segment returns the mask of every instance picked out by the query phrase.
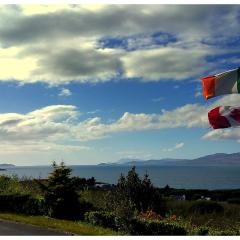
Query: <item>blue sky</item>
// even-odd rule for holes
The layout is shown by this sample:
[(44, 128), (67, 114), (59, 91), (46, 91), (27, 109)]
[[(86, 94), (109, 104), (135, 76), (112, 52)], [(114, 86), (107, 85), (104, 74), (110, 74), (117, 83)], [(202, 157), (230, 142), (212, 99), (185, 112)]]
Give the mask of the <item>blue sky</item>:
[(240, 129), (210, 130), (206, 113), (212, 108), (219, 105), (239, 105), (240, 96), (235, 94), (227, 95), (205, 101), (202, 95), (202, 85), (198, 78), (240, 66), (240, 32), (239, 28), (240, 14), (240, 7), (235, 5), (156, 5), (101, 5), (17, 5), (1, 6), (0, 35), (0, 90), (1, 94), (0, 109), (0, 162), (6, 162), (18, 165), (48, 165), (54, 160), (59, 161), (63, 160), (68, 164), (94, 164), (102, 162), (113, 162), (123, 158), (158, 159), (167, 157), (176, 158), (193, 158), (218, 152), (230, 153), (239, 151), (240, 141)]

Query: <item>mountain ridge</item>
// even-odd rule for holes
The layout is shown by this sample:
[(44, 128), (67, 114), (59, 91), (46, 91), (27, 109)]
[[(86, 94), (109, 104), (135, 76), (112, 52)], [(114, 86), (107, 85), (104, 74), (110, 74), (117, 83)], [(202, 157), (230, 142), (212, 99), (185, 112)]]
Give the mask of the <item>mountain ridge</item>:
[(12, 164), (2, 163), (4, 164), (0, 164), (0, 168), (9, 168), (14, 167), (16, 166)]
[(135, 159), (120, 159), (119, 161), (112, 163), (101, 163), (97, 165), (105, 166), (109, 165), (120, 166), (152, 166), (223, 166), (231, 164), (232, 165), (239, 165), (240, 167), (240, 152), (236, 153), (229, 153), (231, 154), (223, 153), (217, 153), (204, 156), (192, 159), (179, 159), (173, 158), (151, 159), (147, 160)]

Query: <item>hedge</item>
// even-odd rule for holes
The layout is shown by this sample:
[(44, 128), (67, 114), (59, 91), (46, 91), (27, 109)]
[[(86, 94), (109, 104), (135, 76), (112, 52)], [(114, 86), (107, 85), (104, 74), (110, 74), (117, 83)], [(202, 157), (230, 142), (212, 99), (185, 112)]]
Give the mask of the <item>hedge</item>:
[(117, 222), (116, 217), (113, 213), (109, 212), (99, 211), (93, 211), (85, 213), (85, 221), (86, 221), (94, 225), (102, 226), (103, 227), (107, 227), (115, 230), (119, 230), (118, 229), (116, 222)]
[(112, 213), (101, 211), (95, 211), (93, 212), (89, 212), (85, 214), (85, 220), (91, 224), (110, 228), (114, 230), (127, 232), (128, 234), (135, 235), (169, 235), (167, 236), (174, 235), (185, 235), (187, 234), (185, 229), (175, 224), (172, 224), (160, 221), (154, 221), (144, 220), (137, 218), (133, 218), (128, 223), (125, 219), (118, 217)]
[(24, 214), (35, 215), (44, 214), (45, 212), (44, 204), (44, 200), (42, 199), (33, 198), (32, 196), (25, 194), (27, 195), (15, 194), (9, 194), (7, 195), (0, 195), (0, 211), (9, 212), (20, 213)]
[(182, 227), (175, 224), (163, 222), (162, 221), (150, 220), (143, 220), (136, 218), (137, 219), (133, 219), (131, 223), (132, 227), (131, 235), (155, 235), (172, 236), (170, 235), (178, 236), (185, 235), (187, 234), (186, 230)]

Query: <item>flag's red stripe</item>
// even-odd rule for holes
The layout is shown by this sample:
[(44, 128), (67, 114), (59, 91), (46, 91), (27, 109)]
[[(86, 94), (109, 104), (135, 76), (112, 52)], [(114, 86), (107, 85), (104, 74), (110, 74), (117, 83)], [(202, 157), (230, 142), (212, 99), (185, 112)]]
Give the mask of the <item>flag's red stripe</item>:
[(215, 87), (216, 77), (214, 76), (207, 76), (209, 77), (201, 78), (201, 79), (203, 82), (203, 94), (206, 99), (207, 99), (211, 98), (215, 96)]
[(208, 117), (210, 125), (215, 129), (223, 128), (227, 128), (232, 126), (230, 124), (228, 121), (225, 117), (220, 115), (219, 112), (219, 108), (221, 107), (217, 107), (208, 112)]

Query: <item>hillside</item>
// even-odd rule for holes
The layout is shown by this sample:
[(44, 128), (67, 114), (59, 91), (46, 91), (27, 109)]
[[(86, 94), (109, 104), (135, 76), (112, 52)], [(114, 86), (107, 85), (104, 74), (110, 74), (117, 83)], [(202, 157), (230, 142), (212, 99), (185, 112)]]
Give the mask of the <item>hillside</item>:
[(235, 165), (240, 166), (240, 153), (234, 153), (230, 154), (222, 153), (215, 153), (217, 154), (208, 155), (193, 159), (177, 159), (165, 158), (157, 160), (151, 160), (129, 159), (122, 159), (115, 163), (102, 163), (98, 165), (103, 165), (105, 166), (109, 165), (113, 165), (142, 166), (218, 166)]

